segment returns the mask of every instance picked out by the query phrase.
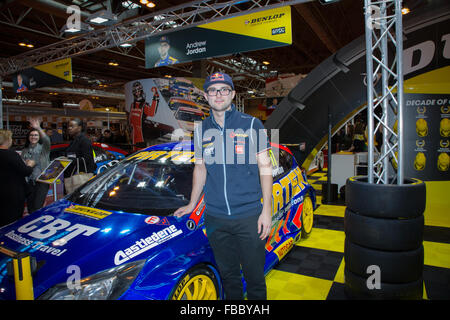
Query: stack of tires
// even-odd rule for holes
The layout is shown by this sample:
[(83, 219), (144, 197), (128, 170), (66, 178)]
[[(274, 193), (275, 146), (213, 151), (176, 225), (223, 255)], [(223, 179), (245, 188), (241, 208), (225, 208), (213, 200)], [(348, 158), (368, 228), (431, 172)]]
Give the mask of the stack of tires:
[(404, 185), (390, 184), (369, 184), (366, 176), (359, 176), (348, 179), (346, 185), (346, 208), (344, 224), (346, 238), (344, 254), (345, 264), (345, 290), (347, 297), (355, 299), (422, 299), (423, 293), (423, 267), (424, 261), (423, 234), (426, 191), (424, 182), (414, 179), (405, 179)]

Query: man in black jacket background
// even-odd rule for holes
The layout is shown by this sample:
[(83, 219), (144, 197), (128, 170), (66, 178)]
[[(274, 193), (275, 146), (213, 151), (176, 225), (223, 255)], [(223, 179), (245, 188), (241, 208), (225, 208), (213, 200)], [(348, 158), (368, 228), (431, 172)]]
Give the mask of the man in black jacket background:
[[(73, 139), (70, 144), (66, 150), (66, 155), (74, 160), (70, 166), (65, 171), (65, 177), (71, 176), (72, 172), (76, 166), (76, 158), (79, 158), (80, 172), (84, 172), (91, 173), (95, 174), (96, 170), (96, 165), (94, 160), (92, 143), (86, 136), (83, 132), (83, 123), (78, 117), (68, 122), (68, 132), (69, 136)], [(86, 165), (86, 169), (84, 166), (84, 161)]]

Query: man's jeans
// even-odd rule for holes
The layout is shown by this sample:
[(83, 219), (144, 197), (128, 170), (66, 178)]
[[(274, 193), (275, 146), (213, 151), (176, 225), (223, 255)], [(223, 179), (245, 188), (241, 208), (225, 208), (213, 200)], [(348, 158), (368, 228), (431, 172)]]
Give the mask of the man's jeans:
[(264, 274), (265, 254), (265, 241), (259, 238), (257, 222), (260, 215), (243, 218), (219, 218), (206, 215), (205, 220), (206, 232), (218, 266), (225, 292), (225, 299), (230, 300), (244, 300), (243, 285), (240, 271), (242, 266), (243, 275), (246, 282), (247, 296), (247, 300), (266, 300), (267, 296), (266, 291), (266, 286)]

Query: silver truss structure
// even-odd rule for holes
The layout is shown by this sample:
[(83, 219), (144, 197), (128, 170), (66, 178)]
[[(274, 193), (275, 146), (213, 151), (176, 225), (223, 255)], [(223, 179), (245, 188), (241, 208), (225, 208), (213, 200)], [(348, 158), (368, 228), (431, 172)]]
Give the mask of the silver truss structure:
[(34, 66), (51, 62), (66, 58), (90, 54), (98, 51), (117, 47), (125, 43), (131, 44), (157, 34), (160, 35), (232, 17), (279, 7), (309, 2), (313, 0), (294, 0), (290, 1), (278, 0), (233, 0), (229, 1), (211, 0), (203, 0), (201, 1), (194, 1), (123, 22), (118, 24), (65, 40), (12, 57), (0, 60), (0, 75), (5, 76)]
[[(402, 54), (403, 50), (402, 23), (402, 0), (364, 0), (365, 20), (367, 79), (367, 109), (368, 165), (368, 182), (380, 184), (403, 184), (403, 173), (404, 169), (403, 154), (403, 110), (404, 106), (403, 91), (403, 85)], [(381, 150), (376, 150), (374, 138), (378, 131), (384, 136)], [(394, 168), (396, 163), (396, 173)]]

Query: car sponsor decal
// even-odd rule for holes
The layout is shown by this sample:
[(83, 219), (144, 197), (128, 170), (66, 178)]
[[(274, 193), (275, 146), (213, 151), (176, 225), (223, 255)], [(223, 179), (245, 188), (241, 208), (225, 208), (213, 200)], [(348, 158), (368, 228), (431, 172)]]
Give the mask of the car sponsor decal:
[(128, 158), (128, 160), (134, 159), (134, 158), (142, 160), (160, 160), (160, 161), (169, 159), (173, 162), (186, 163), (193, 162), (195, 161), (194, 156), (194, 152), (190, 151), (142, 151)]
[(67, 208), (63, 211), (66, 212), (71, 213), (83, 216), (97, 220), (99, 220), (104, 218), (112, 214), (112, 212), (107, 211), (95, 208), (88, 207), (79, 205), (75, 205)]
[(272, 205), (272, 216), (285, 207), (289, 203), (291, 202), (291, 199), (303, 191), (308, 184), (303, 178), (301, 170), (298, 166), (293, 169), (285, 176), (278, 181), (273, 184), (272, 194), (273, 198)]
[(4, 235), (7, 238), (22, 245), (29, 247), (29, 252), (38, 251), (56, 256), (60, 256), (67, 251), (67, 249), (57, 248), (65, 245), (71, 240), (79, 236), (90, 236), (101, 229), (81, 224), (72, 224), (71, 222), (48, 215), (43, 215), (24, 224), (17, 228), (17, 230), (12, 230)]
[(149, 250), (181, 234), (182, 234), (182, 230), (177, 229), (174, 224), (159, 231), (152, 233), (149, 237), (139, 239), (132, 245), (122, 250), (117, 251), (115, 255), (114, 260), (115, 265), (119, 265)]
[(197, 205), (189, 217), (189, 219), (194, 221), (196, 226), (198, 224), (204, 212), (205, 208), (204, 195), (202, 195)]
[(293, 246), (294, 241), (293, 240), (292, 238), (288, 238), (288, 239), (277, 247), (274, 251), (274, 253), (279, 257), (277, 258), (281, 261), (282, 258), (290, 251)]
[(157, 216), (150, 216), (146, 218), (145, 221), (147, 224), (164, 225), (170, 225), (170, 224), (167, 218), (163, 217), (164, 218), (161, 218)]

